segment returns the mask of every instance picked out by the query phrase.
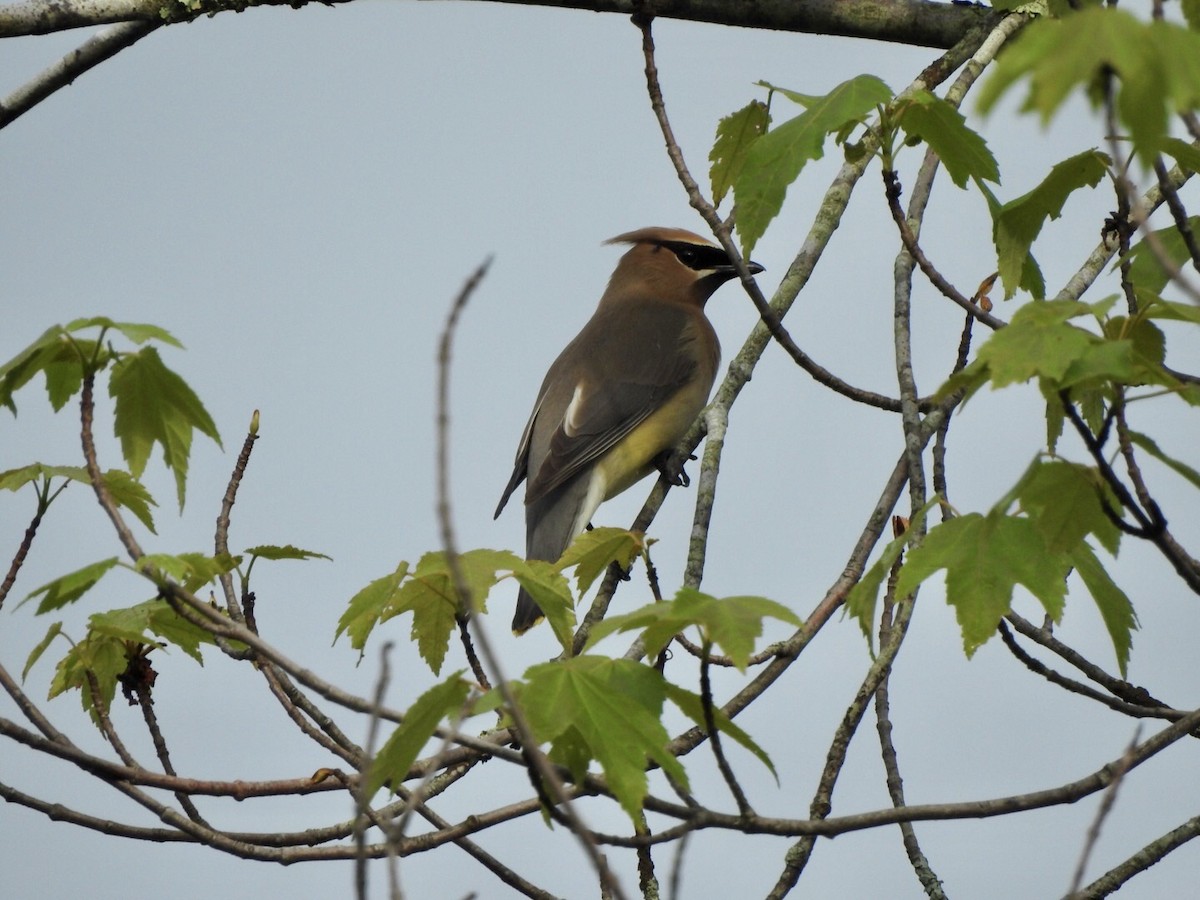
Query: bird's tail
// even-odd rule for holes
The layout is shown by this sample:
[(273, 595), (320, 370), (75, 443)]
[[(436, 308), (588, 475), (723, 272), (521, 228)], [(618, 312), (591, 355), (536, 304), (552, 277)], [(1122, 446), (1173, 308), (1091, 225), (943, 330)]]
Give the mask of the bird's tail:
[(512, 630), (514, 634), (519, 635), (523, 634), (543, 619), (544, 615), (530, 594), (522, 587), (518, 595), (515, 612), (512, 623)]

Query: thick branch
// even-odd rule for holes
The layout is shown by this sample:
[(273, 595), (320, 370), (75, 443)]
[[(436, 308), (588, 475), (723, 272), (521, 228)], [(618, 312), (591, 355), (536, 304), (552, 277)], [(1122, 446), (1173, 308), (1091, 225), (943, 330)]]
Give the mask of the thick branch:
[[(856, 37), (944, 49), (956, 44), (970, 29), (995, 14), (987, 7), (916, 0), (793, 0), (760, 0), (754, 3), (727, 0), (497, 0), (520, 5), (578, 9), (626, 15), (649, 13), (657, 17), (770, 30)], [(74, 28), (123, 22), (167, 23), (191, 20), (224, 11), (241, 11), (251, 6), (304, 5), (306, 0), (114, 0), (69, 0), (65, 2), (27, 1), (0, 6), (0, 37), (45, 34)], [(321, 0), (328, 4), (348, 0)]]

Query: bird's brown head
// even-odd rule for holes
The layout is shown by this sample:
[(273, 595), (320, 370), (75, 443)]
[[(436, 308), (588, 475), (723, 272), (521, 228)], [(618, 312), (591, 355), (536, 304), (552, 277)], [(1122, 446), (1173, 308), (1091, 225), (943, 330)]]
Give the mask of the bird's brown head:
[[(649, 227), (619, 235), (605, 242), (611, 244), (632, 244), (631, 249), (621, 258), (605, 293), (604, 300), (613, 301), (650, 295), (660, 299), (700, 306), (725, 282), (737, 276), (736, 270), (724, 249), (710, 240), (685, 230), (672, 228)], [(761, 265), (747, 260), (747, 267), (752, 275), (764, 270)]]

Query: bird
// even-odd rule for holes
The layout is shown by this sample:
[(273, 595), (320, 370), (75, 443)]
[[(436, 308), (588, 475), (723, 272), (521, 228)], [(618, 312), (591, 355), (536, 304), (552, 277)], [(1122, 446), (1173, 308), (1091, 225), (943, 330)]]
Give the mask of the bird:
[[(719, 364), (720, 348), (716, 333), (704, 313), (705, 302), (723, 284), (738, 275), (724, 248), (694, 233), (677, 228), (647, 227), (612, 237), (606, 244), (631, 245), (620, 259), (590, 320), (550, 365), (517, 448), (512, 474), (494, 514), (498, 518), (515, 489), (525, 480), (526, 559), (557, 561), (576, 536), (586, 528), (599, 505), (657, 470), (673, 484), (687, 484), (681, 468), (671, 466), (671, 452), (706, 405)], [(543, 619), (543, 613), (526, 589), (520, 589), (512, 625), (513, 633), (521, 635)], [(751, 275), (764, 271), (758, 263), (747, 262)]]

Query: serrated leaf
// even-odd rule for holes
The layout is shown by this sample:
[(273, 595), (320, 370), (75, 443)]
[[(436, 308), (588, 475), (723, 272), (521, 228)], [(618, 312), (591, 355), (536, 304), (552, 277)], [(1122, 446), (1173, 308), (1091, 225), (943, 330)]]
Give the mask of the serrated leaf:
[[(758, 758), (768, 769), (779, 785), (778, 774), (768, 754), (742, 729), (718, 707), (714, 705), (712, 709), (713, 720), (719, 732), (727, 735)], [(702, 729), (706, 728), (702, 697), (666, 681), (667, 697), (698, 726)]]
[(331, 560), (331, 557), (319, 552), (301, 549), (289, 544), (281, 546), (273, 545), (261, 545), (250, 548), (243, 552), (248, 556), (271, 560), (299, 560), (318, 559)]
[(335, 632), (334, 641), (344, 633), (349, 636), (352, 647), (361, 652), (371, 632), (377, 624), (394, 614), (397, 595), (400, 585), (409, 572), (409, 563), (402, 561), (393, 572), (373, 581), (354, 595), (340, 618)]
[(1138, 287), (1135, 292), (1141, 310), (1147, 318), (1187, 322), (1194, 324), (1200, 324), (1200, 307), (1184, 303), (1170, 301)]
[[(103, 478), (111, 498), (118, 506), (126, 508), (152, 533), (156, 533), (150, 506), (157, 506), (156, 501), (142, 483), (126, 472), (116, 469), (111, 469), (103, 473)], [(83, 480), (88, 481), (85, 470)]]
[(154, 598), (131, 607), (110, 610), (89, 616), (89, 634), (106, 636), (145, 645), (162, 646), (158, 638), (180, 649), (198, 663), (203, 664), (200, 646), (215, 644), (212, 634), (178, 614), (167, 601), (160, 598)]
[(1148, 452), (1157, 459), (1192, 484), (1193, 487), (1200, 488), (1200, 472), (1188, 465), (1162, 451), (1155, 441), (1147, 435), (1131, 430), (1129, 434), (1130, 440), (1135, 444)]
[(81, 467), (51, 466), (40, 463), (33, 463), (23, 467), (0, 472), (0, 489), (16, 491), (28, 484), (43, 479), (59, 477), (87, 482), (86, 471)]
[(804, 624), (790, 609), (766, 598), (741, 596), (720, 599), (691, 588), (681, 588), (673, 600), (649, 605), (628, 614), (610, 617), (595, 626), (589, 636), (589, 647), (611, 633), (639, 630), (648, 656), (657, 656), (681, 631), (693, 626), (700, 629), (703, 639), (715, 645), (728, 655), (739, 670), (744, 672), (750, 656), (754, 651), (756, 640), (762, 635), (764, 618), (774, 618), (798, 627)]
[(1022, 507), (1043, 537), (1050, 553), (1068, 553), (1081, 543), (1091, 533), (1112, 553), (1116, 553), (1122, 534), (1105, 512), (1100, 497), (1105, 494), (1112, 509), (1117, 510), (1121, 506), (1095, 470), (1070, 462), (1038, 460), (1031, 466), (1018, 487), (1018, 496)]
[(62, 631), (62, 621), (51, 624), (45, 635), (31, 651), (22, 670), (21, 679), (23, 683), (29, 672), (52, 642)]
[(661, 766), (668, 776), (687, 786), (687, 776), (678, 759), (665, 750), (670, 738), (660, 719), (667, 686), (661, 674), (652, 668), (631, 660), (581, 656), (530, 667), (517, 691), (521, 705), (537, 741), (550, 744), (549, 759), (567, 767), (578, 781), (582, 779), (591, 760), (599, 761), (611, 791), (634, 822), (640, 821), (641, 805), (647, 791), (647, 757)]
[(909, 136), (923, 140), (938, 156), (954, 183), (962, 189), (970, 179), (998, 182), (1000, 177), (996, 161), (982, 136), (967, 126), (965, 118), (954, 105), (928, 91), (922, 90), (907, 97), (898, 117), (898, 123)]
[(396, 728), (372, 761), (365, 778), (365, 797), (370, 798), (385, 784), (395, 789), (402, 783), (421, 750), (445, 717), (459, 714), (463, 708), (471, 687), (461, 676), (461, 670), (421, 695), (406, 712), (402, 723)]
[[(72, 393), (71, 386), (77, 391), (82, 383), (84, 359), (91, 359), (97, 349), (95, 343), (72, 338), (62, 326), (57, 325), (48, 329), (15, 357), (0, 366), (0, 403), (16, 413), (14, 394), (40, 372), (45, 376), (49, 397), (55, 409), (60, 409)], [(101, 349), (97, 365), (107, 358), (107, 353)]]
[(87, 637), (73, 645), (57, 666), (49, 691), (49, 700), (70, 690), (80, 690), (82, 707), (88, 711), (94, 723), (99, 724), (98, 711), (107, 712), (114, 696), (118, 680), (128, 666), (126, 645), (123, 639), (99, 633), (90, 633)]
[[(394, 607), (385, 618), (407, 612), (413, 612), (411, 635), (417, 643), (420, 654), (434, 673), (438, 674), (448, 648), (450, 636), (456, 627), (459, 611), (459, 600), (447, 557), (443, 552), (426, 553), (407, 579), (397, 590)], [(486, 612), (485, 598), (499, 578), (499, 572), (516, 570), (524, 561), (510, 552), (484, 549), (476, 549), (459, 554), (458, 562), (469, 591), (473, 610)]]
[(1137, 617), (1129, 598), (1113, 581), (1089, 545), (1081, 542), (1070, 555), (1076, 570), (1096, 603), (1112, 640), (1121, 676), (1125, 677), (1132, 644), (1132, 631), (1139, 627)]
[(556, 637), (565, 650), (569, 650), (573, 644), (573, 635), (576, 625), (574, 610), (575, 599), (567, 579), (560, 570), (557, 564), (539, 560), (529, 560), (513, 566), (513, 576), (531, 596), (548, 621)]
[(561, 571), (575, 566), (577, 591), (581, 596), (587, 592), (593, 583), (613, 562), (627, 572), (633, 561), (646, 547), (644, 534), (611, 527), (602, 527), (585, 531), (574, 540), (557, 563)]
[[(111, 498), (117, 505), (129, 509), (152, 533), (156, 533), (150, 507), (157, 505), (153, 498), (142, 484), (123, 471), (112, 469), (102, 474)], [(34, 481), (59, 477), (89, 485), (91, 481), (85, 468), (77, 466), (51, 466), (39, 463), (0, 473), (0, 488), (14, 491)]]
[[(1142, 238), (1132, 248), (1128, 257), (1130, 262), (1129, 279), (1140, 289), (1155, 294), (1161, 294), (1171, 279), (1169, 274), (1165, 271), (1147, 238)], [(1165, 256), (1178, 266), (1190, 258), (1190, 253), (1183, 237), (1176, 226), (1172, 225), (1152, 232), (1156, 242)], [(1200, 215), (1188, 218), (1188, 224), (1194, 233), (1200, 232)]]
[(138, 566), (151, 565), (181, 584), (190, 592), (195, 592), (218, 577), (231, 571), (241, 563), (241, 557), (226, 553), (210, 556), (193, 552), (174, 555), (166, 554), (149, 554), (138, 560)]
[(992, 334), (980, 348), (974, 361), (946, 382), (938, 391), (939, 398), (964, 389), (970, 397), (983, 383), (989, 382), (996, 388), (1037, 378), (1054, 391), (1110, 379), (1127, 382), (1135, 375), (1132, 341), (1109, 341), (1098, 335), (1069, 323), (1069, 319), (1092, 313), (1095, 308), (1077, 301), (1056, 300), (1027, 304), (1019, 309), (1008, 326)]
[(96, 327), (108, 330), (115, 330), (134, 343), (138, 345), (154, 340), (182, 349), (184, 345), (163, 328), (152, 324), (123, 322), (118, 322), (106, 317), (92, 317), (74, 320), (66, 326), (65, 331), (74, 332)]
[(970, 656), (995, 633), (1000, 619), (1010, 611), (1014, 587), (1020, 583), (1040, 600), (1053, 620), (1058, 621), (1063, 607), (1068, 561), (1049, 552), (1041, 535), (1028, 519), (999, 514), (994, 511), (986, 517), (975, 513), (958, 516), (941, 523), (930, 530), (921, 545), (910, 552), (900, 571), (896, 589), (897, 595), (906, 595), (937, 571), (945, 569), (947, 602), (954, 607), (963, 636), (965, 652)]
[(747, 106), (721, 119), (717, 125), (715, 142), (709, 156), (711, 164), (710, 175), (714, 206), (719, 206), (737, 178), (744, 164), (747, 152), (754, 142), (766, 132), (770, 119), (768, 107), (760, 101), (752, 100)]
[(1166, 138), (1161, 145), (1161, 152), (1172, 157), (1182, 169), (1195, 173), (1200, 171), (1200, 149), (1193, 144), (1176, 138)]
[(162, 450), (164, 463), (175, 475), (180, 510), (184, 505), (187, 472), (193, 435), (197, 430), (209, 437), (220, 447), (221, 443), (215, 424), (199, 399), (184, 380), (165, 366), (155, 347), (146, 347), (137, 353), (122, 356), (113, 367), (109, 387), (110, 394), (115, 400), (114, 431), (120, 442), (123, 454), (134, 477), (141, 477), (154, 445), (159, 444)]
[(1095, 187), (1107, 172), (1108, 157), (1093, 148), (1056, 164), (1038, 186), (1024, 195), (993, 209), (993, 238), (997, 253), (999, 271), (1004, 285), (1006, 299), (1012, 296), (1025, 280), (1030, 248), (1048, 219), (1058, 219), (1067, 200), (1073, 192), (1084, 187)]
[(787, 189), (796, 179), (806, 164), (822, 157), (827, 136), (841, 130), (847, 123), (863, 121), (874, 109), (892, 100), (892, 90), (877, 77), (862, 75), (839, 85), (822, 97), (812, 98), (805, 112), (775, 128), (755, 141), (748, 151), (733, 188), (738, 212), (737, 227), (744, 255), (748, 257), (770, 222), (780, 211)]
[(1146, 166), (1150, 165), (1167, 135), (1168, 117), (1173, 113), (1190, 111), (1200, 103), (1200, 34), (1166, 21), (1143, 22), (1122, 9), (1093, 7), (1058, 20), (1042, 19), (1032, 22), (998, 57), (992, 76), (983, 84), (979, 99), (979, 108), (986, 113), (1015, 82), (1028, 76), (1030, 86), (1021, 110), (1038, 112), (1045, 124), (1068, 98), (1081, 88), (1096, 108), (1103, 102), (1102, 92), (1096, 89), (1104, 73), (1112, 72), (1118, 121), (1127, 129), (1136, 154)]
[(36, 611), (38, 615), (61, 608), (79, 599), (99, 581), (118, 561), (118, 557), (110, 557), (55, 579), (29, 593), (21, 604), (41, 595), (42, 599)]

